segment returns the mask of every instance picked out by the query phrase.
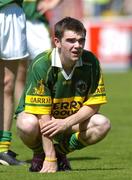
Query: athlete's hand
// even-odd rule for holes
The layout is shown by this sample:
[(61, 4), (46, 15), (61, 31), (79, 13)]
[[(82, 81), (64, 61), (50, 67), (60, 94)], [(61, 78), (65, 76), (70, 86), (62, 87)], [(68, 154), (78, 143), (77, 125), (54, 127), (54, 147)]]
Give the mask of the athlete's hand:
[(55, 135), (66, 130), (68, 128), (67, 123), (68, 122), (64, 119), (56, 119), (52, 117), (52, 118), (51, 120), (44, 123), (43, 126), (42, 128), (41, 126), (41, 133), (45, 136), (53, 137)]
[(54, 8), (59, 4), (60, 0), (39, 0), (37, 8), (37, 10), (42, 14), (46, 13), (45, 12)]
[(40, 0), (38, 3), (37, 10), (42, 14), (43, 14), (48, 10), (50, 9), (49, 3), (46, 1)]
[(40, 172), (41, 173), (53, 173), (57, 171), (57, 162), (52, 162), (44, 161), (43, 166)]

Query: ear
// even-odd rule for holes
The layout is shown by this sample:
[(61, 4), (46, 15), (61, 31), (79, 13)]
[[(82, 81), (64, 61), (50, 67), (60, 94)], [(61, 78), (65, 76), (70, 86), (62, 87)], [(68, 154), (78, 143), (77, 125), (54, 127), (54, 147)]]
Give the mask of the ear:
[(54, 43), (57, 48), (61, 48), (61, 43), (59, 39), (55, 37), (54, 39)]

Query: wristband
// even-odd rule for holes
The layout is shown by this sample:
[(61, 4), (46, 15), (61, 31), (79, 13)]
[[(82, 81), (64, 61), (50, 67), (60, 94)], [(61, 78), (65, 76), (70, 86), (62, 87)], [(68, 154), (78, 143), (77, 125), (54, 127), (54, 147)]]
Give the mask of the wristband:
[(45, 161), (52, 162), (56, 162), (57, 160), (57, 158), (54, 158), (54, 159), (46, 157), (45, 160)]

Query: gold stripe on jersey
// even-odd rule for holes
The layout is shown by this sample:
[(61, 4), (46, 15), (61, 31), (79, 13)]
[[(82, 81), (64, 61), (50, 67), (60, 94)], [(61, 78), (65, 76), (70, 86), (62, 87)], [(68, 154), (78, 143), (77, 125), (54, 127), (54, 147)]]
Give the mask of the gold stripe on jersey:
[(28, 113), (37, 114), (51, 114), (51, 107), (39, 106), (33, 106), (27, 105), (26, 104), (25, 109), (24, 111)]
[(90, 96), (86, 102), (84, 102), (84, 105), (88, 105), (101, 104), (107, 103), (106, 95), (105, 90), (104, 84), (99, 84), (99, 85), (96, 90), (95, 93)]
[(47, 104), (48, 105), (52, 103), (51, 97), (49, 96), (38, 96), (30, 95), (26, 95), (25, 103), (28, 104), (33, 104), (31, 105), (35, 104), (39, 105), (40, 104)]
[(103, 97), (103, 95), (101, 96), (91, 96), (88, 100), (83, 103), (83, 105), (90, 105), (103, 104), (107, 103), (107, 100), (105, 95), (105, 93)]
[(102, 104), (107, 103), (106, 94), (104, 85), (104, 81), (102, 75), (101, 75), (98, 86), (95, 92), (96, 93), (91, 94), (91, 95), (86, 102), (82, 103), (85, 105), (89, 105)]
[(75, 96), (76, 97), (63, 98), (54, 98), (53, 103), (64, 102), (78, 101), (83, 102), (85, 97)]

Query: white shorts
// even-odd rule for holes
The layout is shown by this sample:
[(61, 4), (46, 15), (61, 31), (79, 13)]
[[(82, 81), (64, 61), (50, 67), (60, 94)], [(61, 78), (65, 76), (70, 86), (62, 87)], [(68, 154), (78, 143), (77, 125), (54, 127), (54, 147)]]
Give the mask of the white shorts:
[(14, 3), (13, 3), (11, 4), (10, 4), (1, 9), (0, 10), (0, 59), (7, 60), (16, 60), (25, 58), (29, 55), (27, 49), (26, 30), (26, 24), (25, 15), (21, 7)]
[(44, 23), (38, 20), (32, 21), (28, 21), (28, 19), (26, 24), (27, 26), (27, 37), (28, 51), (30, 55), (30, 59), (34, 59), (38, 54), (46, 50), (51, 48), (51, 41), (49, 32), (47, 28)]

